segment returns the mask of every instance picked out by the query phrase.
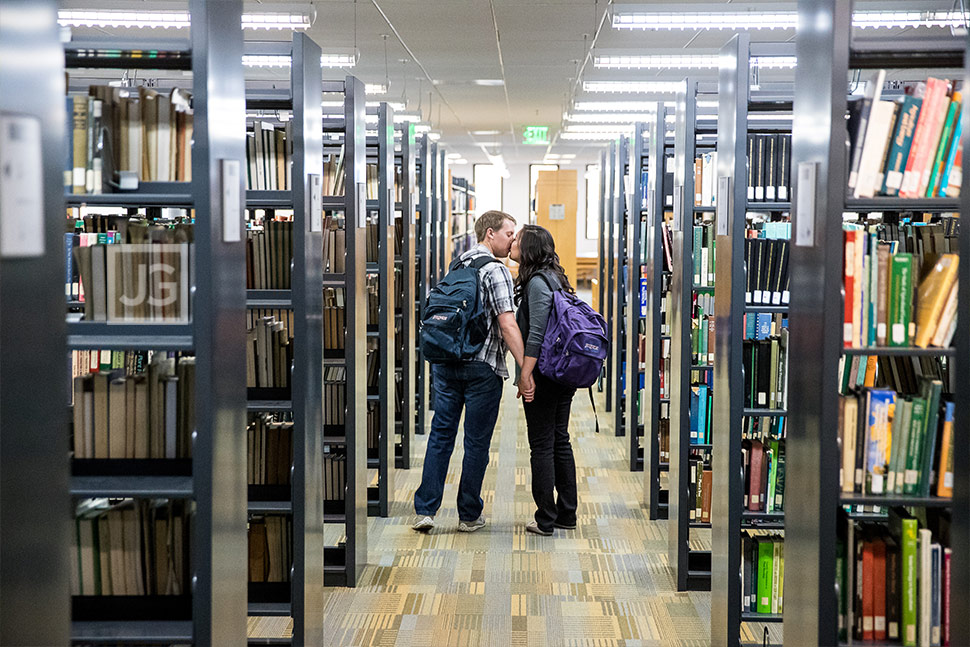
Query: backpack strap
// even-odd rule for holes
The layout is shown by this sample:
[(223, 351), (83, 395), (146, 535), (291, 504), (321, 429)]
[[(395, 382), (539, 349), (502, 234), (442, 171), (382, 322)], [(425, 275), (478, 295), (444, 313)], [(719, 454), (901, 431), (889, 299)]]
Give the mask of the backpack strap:
[(475, 268), (473, 269), (479, 270), (491, 263), (501, 263), (499, 260), (491, 256), (486, 255), (482, 255), (471, 260), (469, 266)]
[(595, 403), (593, 395), (592, 386), (588, 387), (588, 393), (591, 405), (594, 413), (595, 429), (596, 433), (600, 433), (596, 411)]

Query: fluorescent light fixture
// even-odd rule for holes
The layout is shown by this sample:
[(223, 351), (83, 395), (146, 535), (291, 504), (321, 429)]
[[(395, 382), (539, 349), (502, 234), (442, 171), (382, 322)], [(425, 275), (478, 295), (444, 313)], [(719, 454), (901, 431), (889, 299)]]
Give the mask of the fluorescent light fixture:
[(571, 160), (576, 158), (576, 154), (574, 153), (566, 153), (568, 154), (563, 154), (559, 157), (564, 160)]
[(451, 159), (450, 162), (451, 164), (460, 165), (464, 165), (469, 163), (467, 159), (459, 158), (455, 159)]
[(497, 147), (501, 145), (499, 142), (492, 141), (489, 141), (485, 142), (477, 142), (477, 145), (481, 147)]
[(429, 132), (427, 137), (433, 141), (437, 141), (440, 140), (441, 134), (436, 132)]
[(387, 93), (387, 86), (384, 84), (365, 84), (365, 93), (368, 95), (382, 95)]
[(595, 93), (674, 93), (683, 88), (683, 82), (667, 81), (583, 81), (583, 91)]
[(622, 112), (618, 113), (573, 113), (564, 115), (564, 121), (578, 123), (632, 123), (651, 120), (657, 115), (654, 113), (643, 113)]
[(481, 86), (496, 87), (500, 87), (505, 85), (504, 79), (476, 79), (472, 81), (473, 84)]
[(545, 155), (545, 159), (553, 160), (556, 159), (560, 158), (559, 154), (552, 153), (548, 153)]
[(331, 100), (325, 100), (321, 102), (321, 106), (325, 108), (341, 108), (345, 105), (343, 101)]
[[(117, 10), (65, 10), (58, 10), (58, 23), (63, 26), (84, 27), (168, 28), (180, 29), (191, 27), (190, 13), (186, 11), (139, 11)], [(311, 25), (311, 18), (309, 14), (299, 13), (243, 13), (242, 18), (242, 29), (309, 29)]]
[(404, 111), (398, 112), (396, 110), (394, 117), (395, 123), (410, 122), (415, 122), (420, 121), (423, 117), (421, 113), (416, 111), (408, 112)]
[[(731, 30), (764, 29), (781, 29), (794, 30), (797, 26), (797, 11), (762, 11), (658, 12), (631, 8), (624, 10), (620, 4), (615, 10), (612, 25), (617, 29), (670, 30), (727, 29)], [(858, 11), (853, 13), (853, 26), (859, 28), (947, 27), (964, 28), (968, 16), (967, 12), (950, 10), (905, 10), (901, 11), (881, 10), (877, 11)]]
[[(249, 67), (290, 67), (292, 63), (290, 55), (257, 54), (259, 55), (243, 55), (243, 65)], [(321, 65), (324, 67), (353, 67), (356, 63), (356, 57), (352, 54), (346, 54), (328, 53), (321, 56)], [(375, 89), (382, 86), (372, 86), (368, 85), (367, 88), (375, 88), (373, 92), (366, 90), (371, 94), (383, 94), (386, 90), (380, 92)]]
[(628, 133), (634, 130), (633, 124), (567, 124), (563, 132), (589, 132), (593, 133), (597, 132)]
[(355, 67), (357, 60), (356, 54), (335, 53), (323, 53), (321, 57), (321, 65), (324, 67)]
[(654, 110), (656, 107), (656, 102), (652, 101), (576, 101), (573, 106), (573, 110), (578, 111), (605, 112), (642, 111)]
[(415, 133), (420, 134), (429, 133), (431, 129), (430, 125), (426, 124), (415, 124)]
[(265, 55), (261, 54), (259, 55), (243, 55), (242, 62), (244, 66), (249, 67), (290, 68), (292, 63), (290, 55), (273, 55), (269, 54)]
[(588, 132), (561, 132), (558, 139), (564, 140), (585, 141), (608, 141), (616, 139), (621, 136), (625, 135), (627, 133), (612, 133), (606, 132), (602, 133)]
[(448, 153), (446, 154), (446, 158), (450, 160), (460, 159), (463, 155), (460, 153), (454, 152), (456, 153)]
[[(719, 54), (656, 54), (654, 55), (599, 55), (594, 58), (594, 67), (609, 69), (717, 69), (719, 65)], [(752, 66), (764, 69), (794, 69), (796, 62), (796, 58), (792, 56), (780, 56), (774, 57), (762, 56), (752, 58)]]
[(474, 136), (491, 136), (500, 134), (500, 131), (496, 130), (478, 130), (470, 132)]
[[(397, 102), (391, 101), (387, 102), (377, 101), (366, 101), (365, 104), (366, 107), (379, 107), (382, 103), (386, 103), (391, 108), (396, 111), (401, 110), (405, 110), (406, 106), (403, 102)], [(339, 105), (343, 105), (343, 102), (339, 102)]]

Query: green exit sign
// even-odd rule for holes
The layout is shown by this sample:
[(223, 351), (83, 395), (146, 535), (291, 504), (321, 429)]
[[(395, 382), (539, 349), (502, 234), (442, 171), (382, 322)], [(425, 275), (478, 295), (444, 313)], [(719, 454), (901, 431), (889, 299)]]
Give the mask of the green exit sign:
[(549, 143), (548, 136), (548, 126), (525, 126), (523, 133), (523, 144), (532, 145), (545, 145)]

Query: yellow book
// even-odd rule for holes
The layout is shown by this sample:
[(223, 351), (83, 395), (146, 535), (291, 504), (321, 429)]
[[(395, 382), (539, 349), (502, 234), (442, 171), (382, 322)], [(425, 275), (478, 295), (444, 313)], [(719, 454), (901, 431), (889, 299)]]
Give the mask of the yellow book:
[(959, 260), (957, 254), (943, 254), (927, 276), (920, 284), (917, 292), (916, 315), (917, 333), (916, 331), (915, 345), (920, 348), (927, 348), (935, 332), (947, 298), (956, 279)]

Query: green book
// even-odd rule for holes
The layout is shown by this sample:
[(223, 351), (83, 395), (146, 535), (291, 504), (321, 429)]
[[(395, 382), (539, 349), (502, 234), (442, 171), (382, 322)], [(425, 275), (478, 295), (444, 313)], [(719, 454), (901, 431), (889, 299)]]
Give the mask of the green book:
[(847, 362), (847, 356), (843, 355), (840, 358), (840, 394), (844, 395), (848, 394), (850, 373), (851, 373), (852, 360), (849, 358)]
[(918, 527), (917, 519), (911, 518), (905, 518), (900, 520), (901, 526), (902, 564), (902, 638), (904, 647), (915, 647), (917, 643), (917, 599), (918, 551), (917, 547)]
[(773, 542), (767, 539), (761, 539), (757, 540), (758, 549), (757, 613), (771, 613), (772, 588), (774, 568), (773, 567)]
[(774, 487), (775, 495), (773, 509), (777, 511), (784, 511), (784, 499), (786, 470), (785, 465), (786, 461), (785, 456), (785, 445), (783, 441), (779, 445), (779, 452), (777, 459), (776, 477)]
[(776, 482), (779, 459), (779, 440), (772, 440), (768, 443), (773, 459), (769, 465), (768, 484), (768, 490), (765, 511), (770, 513), (774, 511), (775, 507)]
[(894, 347), (903, 347), (909, 345), (909, 330), (910, 326), (913, 296), (913, 258), (911, 253), (897, 253), (890, 256), (889, 317), (889, 334), (888, 345)]
[(701, 253), (703, 242), (703, 228), (699, 226), (693, 226), (693, 245), (692, 249), (693, 269), (693, 281), (694, 285), (701, 285)]
[(924, 443), (925, 427), (927, 415), (927, 401), (921, 397), (917, 397), (913, 399), (912, 413), (907, 448), (907, 453), (903, 483), (903, 494), (912, 495), (917, 494), (919, 470), (921, 465), (922, 449)]
[(769, 408), (773, 409), (781, 406), (777, 396), (781, 394), (778, 387), (779, 381), (779, 356), (780, 350), (778, 338), (772, 338), (770, 341), (770, 364), (769, 387)]
[(708, 261), (708, 278), (707, 285), (714, 285), (715, 275), (715, 244), (716, 242), (715, 233), (712, 225), (708, 225), (707, 228), (709, 240)]
[(926, 195), (928, 197), (933, 197), (937, 196), (945, 158), (946, 158), (949, 151), (949, 145), (956, 118), (960, 111), (961, 103), (958, 96), (957, 101), (951, 101), (933, 162), (931, 168), (931, 173)]
[(922, 458), (918, 468), (918, 481), (916, 491), (920, 496), (929, 496), (930, 482), (930, 477), (932, 470), (932, 463), (936, 450), (939, 422), (940, 400), (943, 386), (941, 380), (924, 380), (921, 387), (921, 394), (927, 399), (926, 421), (923, 439)]
[(905, 469), (905, 464), (908, 448), (908, 441), (910, 424), (912, 412), (912, 402), (908, 400), (902, 400), (897, 401), (892, 429), (890, 469), (887, 486), (887, 492), (901, 494)]

